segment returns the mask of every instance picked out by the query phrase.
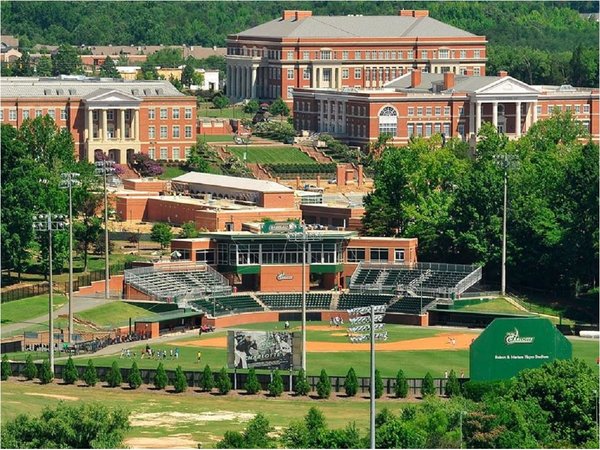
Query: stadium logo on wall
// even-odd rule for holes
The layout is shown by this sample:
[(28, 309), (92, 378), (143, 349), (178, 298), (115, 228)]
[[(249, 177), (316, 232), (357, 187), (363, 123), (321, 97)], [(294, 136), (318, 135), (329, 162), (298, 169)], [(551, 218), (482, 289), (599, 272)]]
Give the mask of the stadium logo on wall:
[(505, 339), (505, 343), (508, 345), (517, 344), (528, 344), (533, 343), (535, 338), (533, 337), (521, 337), (519, 336), (519, 332), (517, 328), (515, 328), (514, 331), (510, 331), (506, 333)]
[(293, 280), (293, 275), (287, 274), (284, 272), (279, 272), (281, 273), (277, 274), (276, 279), (279, 281), (289, 280)]

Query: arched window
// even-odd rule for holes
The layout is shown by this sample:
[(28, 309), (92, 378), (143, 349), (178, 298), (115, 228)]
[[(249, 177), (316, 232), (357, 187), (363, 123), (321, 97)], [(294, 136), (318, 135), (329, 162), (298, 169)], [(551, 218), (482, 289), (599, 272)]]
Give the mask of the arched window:
[(386, 134), (393, 136), (397, 136), (397, 117), (398, 115), (396, 110), (390, 106), (386, 106), (380, 111), (379, 116), (379, 135)]

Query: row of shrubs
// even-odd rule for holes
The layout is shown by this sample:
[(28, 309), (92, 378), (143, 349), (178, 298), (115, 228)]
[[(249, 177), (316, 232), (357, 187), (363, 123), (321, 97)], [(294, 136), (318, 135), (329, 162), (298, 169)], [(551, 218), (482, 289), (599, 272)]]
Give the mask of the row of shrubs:
[(303, 173), (326, 174), (333, 174), (336, 170), (336, 163), (330, 163), (323, 164), (315, 163), (272, 163), (263, 165), (270, 171), (275, 174)]
[[(223, 396), (233, 388), (227, 370), (223, 367), (215, 379), (211, 367), (206, 365), (204, 369), (198, 386), (204, 391), (209, 392), (216, 388)], [(89, 386), (94, 386), (99, 381), (95, 367), (90, 359), (81, 377), (73, 362), (70, 356), (63, 371), (63, 380), (65, 384), (74, 384), (79, 378)], [(54, 377), (48, 361), (44, 361), (39, 371), (29, 354), (23, 372), (26, 379), (31, 380), (38, 377), (42, 385), (50, 383)], [(323, 368), (316, 386), (318, 397), (324, 399), (330, 397), (332, 388), (330, 378)], [(119, 387), (124, 382), (118, 363), (114, 361), (104, 380), (111, 387)], [(345, 392), (348, 397), (356, 396), (358, 392), (358, 379), (354, 369), (350, 368), (347, 374), (344, 385)], [(453, 369), (449, 374), (445, 389), (445, 395), (451, 397), (461, 395), (461, 385)], [(409, 389), (408, 382), (401, 368), (396, 375), (395, 396), (399, 398), (407, 398)], [(268, 389), (270, 395), (276, 397), (280, 396), (284, 389), (283, 380), (278, 370), (274, 370)], [(301, 396), (308, 395), (310, 388), (304, 370), (300, 370), (293, 389), (295, 394)], [(134, 361), (126, 381), (132, 390), (139, 388), (143, 383), (137, 363)], [(248, 394), (255, 394), (262, 390), (254, 369), (250, 369), (244, 387)], [(188, 387), (187, 381), (181, 366), (177, 366), (173, 383), (174, 391), (178, 393), (186, 391)], [(165, 389), (169, 380), (163, 365), (159, 363), (153, 381), (154, 387), (159, 390)], [(435, 395), (436, 391), (433, 378), (429, 372), (425, 375), (421, 388), (421, 396)], [(384, 386), (380, 371), (375, 370), (375, 398), (379, 398), (383, 395)], [(12, 375), (10, 363), (4, 354), (1, 368), (2, 380), (6, 380)], [(471, 388), (466, 390), (469, 397), (479, 397), (483, 395), (475, 383)]]

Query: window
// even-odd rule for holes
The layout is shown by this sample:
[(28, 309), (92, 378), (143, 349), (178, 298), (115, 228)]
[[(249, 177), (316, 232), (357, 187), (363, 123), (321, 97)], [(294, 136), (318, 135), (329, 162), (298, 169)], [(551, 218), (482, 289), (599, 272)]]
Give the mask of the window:
[(589, 131), (590, 129), (590, 121), (586, 120), (585, 120), (581, 122), (582, 126), (587, 130)]
[(361, 79), (361, 77), (362, 73), (360, 68), (355, 68), (354, 71), (354, 78), (357, 79)]
[(553, 105), (549, 105), (548, 108), (548, 114), (552, 114), (554, 110), (554, 106)]
[(419, 123), (416, 127), (416, 133), (419, 137), (423, 136), (423, 125)]
[(192, 117), (192, 108), (185, 107), (185, 119), (191, 119)]
[(396, 60), (396, 51), (391, 51), (391, 58), (392, 60)]
[(310, 80), (311, 74), (311, 73), (310, 69), (306, 69), (306, 67), (303, 71), (303, 79), (306, 80)]
[(378, 58), (379, 60), (383, 60), (384, 58), (384, 52), (382, 51), (378, 51)]
[(294, 58), (294, 52), (292, 51), (288, 51), (287, 54), (287, 59), (289, 60), (293, 60)]
[(423, 116), (423, 107), (417, 107), (417, 116)]
[(441, 107), (435, 107), (435, 116), (440, 116), (441, 114)]
[(385, 51), (385, 59), (388, 60), (390, 59), (390, 51), (388, 50), (389, 51)]
[(196, 261), (199, 262), (203, 262), (209, 264), (215, 264), (215, 257), (214, 250), (196, 250)]
[(68, 111), (65, 107), (64, 109), (61, 109), (61, 117), (60, 115), (61, 120), (67, 120), (68, 116)]
[(148, 135), (149, 139), (155, 139), (155, 127), (153, 126), (149, 126), (148, 131)]
[(310, 52), (308, 51), (303, 51), (303, 60), (310, 60)]
[(14, 109), (10, 109), (9, 112), (9, 121), (16, 121), (17, 119), (17, 111)]
[(408, 137), (410, 137), (414, 136), (414, 124), (410, 123), (407, 125), (408, 133)]
[(114, 120), (114, 111), (112, 110), (108, 110), (107, 113), (107, 120)]
[(386, 261), (388, 261), (388, 253), (389, 253), (387, 248), (371, 248), (370, 251), (370, 258), (371, 262)]
[(389, 106), (385, 106), (379, 114), (379, 134), (389, 134), (393, 136), (397, 136), (397, 111), (393, 108)]
[(179, 147), (173, 147), (172, 151), (173, 159), (174, 160), (179, 160), (180, 158), (180, 151)]
[[(0, 122), (4, 120), (4, 110), (2, 109), (0, 109)], [(23, 111), (23, 119), (25, 119), (25, 111)], [(28, 114), (30, 113), (28, 112), (27, 112)]]
[[(41, 117), (42, 115), (42, 110), (40, 109), (36, 109), (35, 114), (36, 117)], [(98, 119), (97, 112), (96, 110), (95, 113), (94, 119), (96, 120)]]
[(444, 107), (444, 115), (447, 116), (451, 115), (451, 108), (449, 106), (445, 106), (447, 107)]
[(342, 51), (342, 60), (348, 60), (349, 58), (349, 51)]
[(192, 126), (188, 126), (186, 125), (184, 129), (185, 137), (186, 138), (192, 138)]
[(403, 52), (399, 50), (398, 53), (398, 58), (399, 60), (403, 59)]
[(422, 50), (421, 53), (421, 59), (426, 59), (428, 58), (428, 54), (427, 50)]
[(444, 123), (443, 126), (443, 132), (446, 137), (449, 137), (451, 133), (450, 132), (450, 127), (451, 127), (450, 123)]
[(166, 147), (162, 147), (161, 149), (160, 147), (160, 158), (161, 160), (165, 160), (168, 159), (168, 150)]
[(394, 260), (397, 261), (404, 261), (405, 257), (405, 251), (402, 249), (395, 249), (394, 252)]
[(572, 108), (571, 109), (571, 105), (566, 105), (565, 110), (568, 112), (570, 112)]
[(407, 111), (407, 115), (410, 116), (414, 116), (414, 107), (408, 107)]
[(479, 50), (474, 50), (474, 58), (480, 58), (481, 56), (481, 51)]
[(464, 107), (460, 107), (459, 110), (459, 116), (462, 116), (464, 113)]
[(342, 79), (349, 79), (349, 69), (342, 69)]
[(294, 87), (292, 86), (288, 86), (287, 89), (287, 97), (288, 99), (292, 99), (293, 97), (293, 91)]
[(173, 138), (180, 138), (180, 128), (178, 125), (174, 125), (172, 129), (172, 134)]
[(48, 116), (52, 118), (54, 121), (55, 117), (55, 110), (53, 109), (49, 109), (48, 112)]
[(191, 153), (191, 147), (185, 147), (184, 152), (185, 158), (188, 159)]
[(583, 107), (583, 112), (585, 113), (589, 113), (590, 111), (590, 105), (588, 104), (584, 104)]
[(438, 52), (438, 58), (441, 59), (449, 59), (449, 50), (447, 49), (440, 49)]
[(350, 248), (350, 246), (347, 250), (347, 262), (357, 262), (364, 261), (365, 259), (365, 249), (363, 248)]
[(357, 60), (361, 60), (361, 51), (355, 51), (354, 55), (354, 59)]
[[(28, 110), (23, 110), (22, 112), (22, 116), (23, 120), (29, 119), (29, 115), (30, 111)], [(4, 120), (3, 119), (3, 110), (0, 110), (0, 121)]]
[(320, 53), (320, 59), (323, 60), (330, 60), (332, 59), (331, 52), (330, 50), (321, 50)]
[(172, 118), (175, 119), (179, 119), (180, 117), (180, 109), (178, 108), (173, 108), (172, 113)]
[[(580, 113), (581, 109), (580, 105), (576, 105), (574, 106), (575, 112), (576, 113)], [(541, 106), (538, 106), (538, 109), (541, 109)], [(538, 111), (538, 114), (542, 113), (540, 112), (542, 111)]]
[(371, 51), (365, 51), (365, 59), (369, 60), (370, 58), (371, 60)]
[(148, 152), (149, 158), (154, 160), (155, 158), (155, 149), (154, 147), (150, 147)]
[(294, 78), (294, 69), (287, 69), (287, 79), (289, 80), (293, 80)]
[(434, 133), (438, 134), (441, 133), (441, 124), (439, 123), (435, 123), (434, 126)]
[(465, 125), (463, 123), (459, 123), (458, 126), (458, 133), (464, 140), (465, 134)]
[(432, 125), (431, 123), (427, 123), (425, 127), (425, 134), (428, 138), (429, 137), (432, 135)]
[(168, 136), (168, 127), (166, 126), (160, 126), (160, 138), (162, 139), (166, 139)]
[(426, 107), (426, 116), (428, 116), (428, 117), (432, 115), (432, 107)]
[(160, 111), (160, 119), (167, 119), (168, 117), (168, 113), (167, 108), (161, 108)]
[(466, 50), (460, 50), (460, 57), (461, 59), (465, 59), (467, 58), (467, 54)]

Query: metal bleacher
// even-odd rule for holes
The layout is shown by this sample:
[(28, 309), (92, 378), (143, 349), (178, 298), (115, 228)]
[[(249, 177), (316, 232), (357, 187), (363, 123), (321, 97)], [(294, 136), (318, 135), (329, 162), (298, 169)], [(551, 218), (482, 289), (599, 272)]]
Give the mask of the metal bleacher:
[(231, 295), (222, 297), (204, 298), (195, 299), (188, 302), (188, 305), (194, 309), (201, 310), (207, 314), (214, 316), (218, 316), (243, 312), (263, 311), (264, 309), (251, 295), (242, 294), (238, 295)]
[[(296, 293), (278, 293), (276, 294), (259, 294), (260, 300), (272, 310), (279, 310), (300, 309), (302, 306), (302, 294)], [(332, 294), (327, 292), (318, 293), (312, 292), (306, 294), (306, 304), (307, 309), (320, 310), (325, 310), (330, 309)]]
[(387, 304), (394, 299), (394, 295), (364, 293), (354, 293), (351, 292), (347, 293), (341, 293), (338, 304), (338, 309), (342, 310), (373, 305), (378, 305)]
[(408, 314), (421, 314), (432, 306), (435, 301), (435, 299), (427, 297), (402, 297), (392, 304), (387, 308), (387, 312), (396, 312)]

